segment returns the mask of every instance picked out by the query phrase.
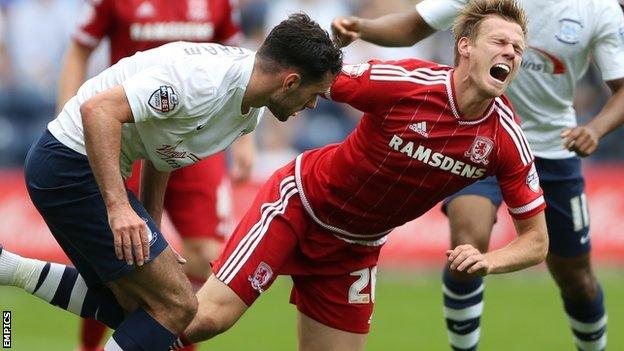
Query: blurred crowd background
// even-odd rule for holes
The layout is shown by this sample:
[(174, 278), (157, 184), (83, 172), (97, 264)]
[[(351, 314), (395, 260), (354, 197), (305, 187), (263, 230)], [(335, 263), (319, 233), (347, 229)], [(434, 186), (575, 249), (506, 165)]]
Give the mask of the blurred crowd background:
[[(43, 131), (47, 122), (54, 118), (57, 87), (62, 58), (75, 27), (84, 17), (85, 0), (0, 0), (0, 168), (20, 168), (32, 141)], [(285, 125), (272, 118), (265, 118), (255, 134), (259, 151), (254, 177), (259, 181), (279, 166), (295, 157), (300, 151), (329, 143), (340, 141), (353, 129), (361, 114), (347, 106), (320, 100), (317, 110), (307, 111)], [(334, 16), (351, 14), (368, 18), (402, 10), (414, 6), (414, 0), (239, 0), (241, 27), (246, 36), (244, 47), (257, 48), (270, 29), (291, 13), (303, 10), (328, 30)], [(345, 49), (345, 63), (358, 63), (373, 58), (391, 59), (395, 58), (416, 57), (452, 64), (452, 34), (445, 32), (437, 34), (414, 47), (406, 48), (383, 48), (358, 41)], [(592, 67), (577, 88), (575, 105), (580, 123), (584, 123), (596, 114), (609, 96), (608, 90), (601, 80), (596, 68)], [(620, 129), (603, 140), (598, 151), (589, 159), (593, 162), (612, 162), (624, 159), (624, 130)], [(91, 77), (108, 66), (108, 42), (104, 41), (92, 57), (89, 70)]]

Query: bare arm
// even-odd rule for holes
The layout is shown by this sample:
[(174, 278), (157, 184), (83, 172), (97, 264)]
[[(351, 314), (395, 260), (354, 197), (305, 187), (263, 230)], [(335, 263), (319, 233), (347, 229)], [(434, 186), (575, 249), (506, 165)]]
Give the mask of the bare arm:
[(396, 13), (387, 15), (373, 19), (365, 19), (353, 16), (345, 17), (338, 17), (333, 20), (331, 26), (334, 37), (340, 41), (341, 46), (345, 46), (359, 38), (368, 42), (383, 46), (411, 46), (435, 32), (435, 30), (426, 23), (415, 8), (403, 13)]
[(85, 79), (88, 60), (94, 49), (80, 44), (79, 44), (72, 40), (65, 54), (60, 74), (57, 102), (57, 111), (60, 111), (68, 100), (75, 95), (79, 87), (81, 86)]
[(548, 238), (544, 213), (543, 211), (527, 219), (519, 220), (513, 220), (515, 225), (518, 237), (506, 246), (497, 250), (482, 254), (475, 248), (470, 245), (461, 245), (452, 250), (447, 251), (448, 259), (451, 269), (471, 274), (476, 273), (483, 275), (490, 274), (504, 273), (524, 269), (542, 262), (546, 256), (548, 248)]
[(250, 133), (242, 136), (235, 140), (231, 147), (232, 165), (230, 172), (232, 180), (237, 183), (246, 181), (250, 176), (256, 156), (256, 151), (253, 133)]
[(142, 265), (149, 255), (149, 248), (145, 223), (136, 213), (130, 205), (126, 192), (120, 169), (121, 130), (124, 123), (133, 123), (134, 119), (129, 104), (122, 86), (117, 86), (96, 95), (84, 103), (80, 108), (84, 131), (87, 156), (107, 209), (110, 226), (114, 236), (116, 256), (120, 259), (125, 259), (128, 264)]
[(601, 138), (621, 125), (624, 121), (624, 85), (624, 79), (619, 79), (606, 82), (612, 91), (612, 95), (600, 112), (590, 122), (583, 126), (567, 129), (562, 132), (561, 137), (564, 138), (564, 148), (574, 151), (580, 156), (583, 157), (591, 155), (597, 148)]
[(165, 192), (170, 174), (170, 172), (163, 172), (156, 169), (151, 161), (143, 161), (141, 166), (140, 199), (145, 208), (160, 229), (161, 225)]
[[(140, 200), (147, 211), (156, 224), (158, 228), (161, 228), (164, 200), (167, 185), (170, 174), (170, 172), (163, 172), (156, 169), (151, 161), (145, 161), (142, 162), (140, 187)], [(179, 254), (172, 246), (171, 248), (179, 264), (186, 264), (186, 259)], [(146, 260), (149, 256), (149, 249), (146, 252)], [(149, 244), (148, 242), (144, 247), (147, 248)]]

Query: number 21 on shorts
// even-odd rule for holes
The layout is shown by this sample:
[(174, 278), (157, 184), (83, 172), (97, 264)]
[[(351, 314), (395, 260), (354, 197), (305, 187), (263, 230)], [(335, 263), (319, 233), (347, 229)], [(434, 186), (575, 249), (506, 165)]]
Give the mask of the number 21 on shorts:
[[(351, 277), (352, 276), (360, 277), (350, 286), (349, 293), (349, 303), (354, 304), (363, 304), (374, 303), (375, 299), (375, 288), (376, 282), (377, 266), (373, 266), (375, 267), (361, 269), (357, 271), (350, 273)], [(363, 293), (363, 290), (370, 285), (370, 293)]]

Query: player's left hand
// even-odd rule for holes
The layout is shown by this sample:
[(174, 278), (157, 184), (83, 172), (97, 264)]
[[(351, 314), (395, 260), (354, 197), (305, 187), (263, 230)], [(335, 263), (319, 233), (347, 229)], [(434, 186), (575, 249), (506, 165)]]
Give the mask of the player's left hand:
[(250, 176), (255, 161), (256, 153), (254, 140), (252, 134), (248, 134), (241, 137), (233, 143), (231, 148), (232, 164), (230, 172), (230, 176), (233, 182), (238, 183), (246, 181)]
[(447, 250), (446, 253), (450, 269), (460, 272), (471, 274), (487, 275), (490, 270), (490, 266), (484, 255), (477, 249), (470, 245), (466, 244), (467, 245), (460, 245), (451, 250)]
[(563, 131), (560, 136), (563, 138), (563, 145), (567, 150), (574, 151), (578, 156), (583, 157), (591, 155), (598, 147), (599, 139), (595, 131), (590, 126), (584, 125), (586, 126), (580, 126), (573, 128), (569, 128)]

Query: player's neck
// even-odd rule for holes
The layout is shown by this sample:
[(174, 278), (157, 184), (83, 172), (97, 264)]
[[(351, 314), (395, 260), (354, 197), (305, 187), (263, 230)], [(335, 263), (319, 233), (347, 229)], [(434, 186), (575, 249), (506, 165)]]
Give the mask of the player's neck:
[(458, 111), (462, 118), (466, 120), (476, 120), (481, 118), (492, 101), (492, 97), (483, 96), (475, 83), (470, 78), (468, 72), (464, 72), (461, 67), (456, 67), (453, 73), (454, 90)]
[(278, 89), (281, 84), (275, 80), (275, 75), (268, 73), (261, 69), (258, 62), (258, 58), (256, 55), (256, 59), (251, 76), (244, 93), (241, 106), (241, 112), (244, 114), (248, 113), (250, 108), (254, 107), (256, 108), (264, 106), (268, 103), (270, 96)]

